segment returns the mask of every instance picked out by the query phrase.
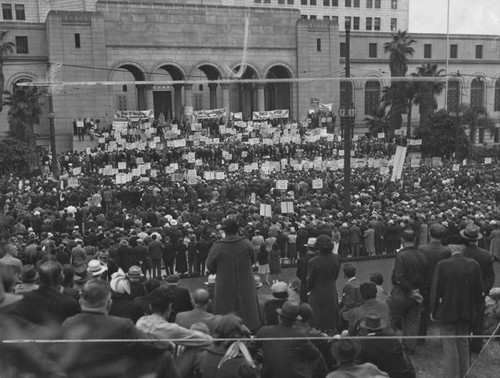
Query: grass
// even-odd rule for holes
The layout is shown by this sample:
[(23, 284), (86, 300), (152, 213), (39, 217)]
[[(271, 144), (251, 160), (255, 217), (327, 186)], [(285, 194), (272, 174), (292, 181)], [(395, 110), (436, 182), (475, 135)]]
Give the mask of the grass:
[[(419, 378), (429, 378), (442, 377), (444, 364), (443, 359), (443, 351), (439, 339), (428, 339), (424, 345), (417, 347), (417, 353), (411, 357), (413, 364)], [(467, 378), (490, 378), (500, 376), (500, 339), (493, 340), (488, 344), (475, 363)], [(393, 257), (384, 259), (357, 261), (349, 262), (357, 268), (357, 277), (360, 281), (364, 281), (368, 280), (371, 273), (377, 272), (381, 273), (384, 278), (384, 286), (389, 293), (392, 287), (390, 280), (394, 262)], [(207, 277), (199, 278), (182, 279), (181, 285), (188, 288), (192, 291), (197, 288), (203, 287)], [(280, 280), (288, 282), (295, 277), (295, 268), (284, 268), (280, 276)], [(265, 285), (259, 290), (258, 295), (262, 300), (271, 296), (270, 286)], [(500, 286), (500, 264), (495, 263), (496, 280), (494, 286)], [(339, 279), (337, 281), (337, 290), (341, 293), (342, 289), (346, 282), (341, 272)], [(437, 335), (439, 331), (436, 325), (430, 325), (429, 330), (429, 335)], [(471, 361), (477, 356), (474, 355)]]

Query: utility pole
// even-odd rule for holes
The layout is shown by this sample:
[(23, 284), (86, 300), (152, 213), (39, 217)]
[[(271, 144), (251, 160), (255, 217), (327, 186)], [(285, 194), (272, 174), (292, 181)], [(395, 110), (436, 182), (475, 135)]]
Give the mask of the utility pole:
[[(344, 179), (344, 191), (343, 204), (344, 214), (351, 211), (351, 200), (350, 196), (351, 192), (351, 120), (347, 111), (346, 114), (344, 112)], [(345, 74), (346, 78), (350, 78), (350, 26), (349, 24), (345, 31), (346, 43)], [(346, 94), (346, 103), (345, 105), (347, 108), (352, 107), (352, 91), (351, 82), (348, 80)]]
[(51, 146), (51, 156), (52, 154), (51, 163), (51, 170), (54, 175), (58, 174), (57, 154), (56, 152), (55, 129), (54, 120), (55, 116), (53, 104), (52, 89), (50, 86), (47, 89), (48, 100), (49, 110), (48, 116), (49, 120), (50, 140)]

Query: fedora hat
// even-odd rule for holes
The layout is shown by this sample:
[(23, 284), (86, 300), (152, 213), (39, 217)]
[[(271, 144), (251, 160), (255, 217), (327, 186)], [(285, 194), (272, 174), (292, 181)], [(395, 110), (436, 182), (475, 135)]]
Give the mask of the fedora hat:
[(365, 319), (361, 321), (360, 326), (365, 329), (371, 331), (378, 331), (384, 329), (387, 325), (385, 321), (381, 319), (379, 315), (374, 313), (368, 315)]
[(107, 267), (102, 265), (100, 260), (99, 260), (93, 259), (95, 260), (90, 260), (88, 264), (88, 270), (93, 276), (97, 276), (108, 270), (108, 268)]
[(302, 319), (300, 315), (299, 314), (299, 306), (296, 302), (292, 301), (285, 301), (282, 306), (282, 308), (275, 309), (280, 316), (293, 320), (300, 320)]
[(119, 243), (119, 244), (123, 246), (127, 246), (129, 245), (128, 240), (124, 239), (121, 239)]
[(140, 267), (135, 265), (130, 267), (126, 275), (130, 278), (140, 278), (144, 276)]
[(482, 234), (479, 232), (480, 228), (473, 223), (469, 223), (466, 227), (465, 229), (460, 231), (460, 235), (469, 240), (474, 240), (472, 241), (478, 240), (482, 238)]
[(332, 346), (332, 353), (338, 363), (345, 363), (350, 362), (354, 360), (358, 357), (361, 352), (361, 346), (356, 340), (346, 339), (341, 338), (339, 341)]
[(23, 283), (31, 283), (35, 282), (38, 277), (37, 271), (36, 270), (34, 266), (30, 264), (28, 264), (23, 266), (22, 271), (21, 278)]

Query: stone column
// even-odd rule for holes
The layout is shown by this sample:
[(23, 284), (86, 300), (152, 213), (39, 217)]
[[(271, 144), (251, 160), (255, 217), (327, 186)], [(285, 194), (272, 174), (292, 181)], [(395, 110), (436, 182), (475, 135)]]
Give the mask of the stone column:
[(230, 110), (230, 84), (221, 84), (222, 92), (222, 107), (227, 108), (229, 112)]
[(217, 88), (218, 84), (214, 83), (209, 83), (208, 85), (210, 92), (210, 109), (216, 109), (217, 107)]
[(154, 109), (153, 87), (152, 85), (146, 85), (148, 86), (144, 86), (145, 107), (145, 110)]
[(257, 84), (257, 111), (265, 111), (265, 85), (266, 84), (261, 83)]
[(174, 113), (172, 116), (173, 119), (180, 119), (182, 107), (183, 106), (182, 101), (182, 89), (183, 85), (181, 84), (175, 84), (173, 85), (174, 91)]
[(193, 99), (192, 88), (192, 84), (185, 84), (184, 87), (184, 92), (185, 98), (184, 105), (187, 106), (193, 106)]

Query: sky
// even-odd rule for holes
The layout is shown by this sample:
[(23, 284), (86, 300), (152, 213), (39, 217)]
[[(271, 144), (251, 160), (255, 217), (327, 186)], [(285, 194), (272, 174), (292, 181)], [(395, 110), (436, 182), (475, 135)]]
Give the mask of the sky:
[[(450, 34), (477, 34), (500, 35), (500, 0), (449, 0), (450, 4)], [(446, 33), (447, 6), (448, 0), (410, 0), (409, 32), (418, 33)]]

